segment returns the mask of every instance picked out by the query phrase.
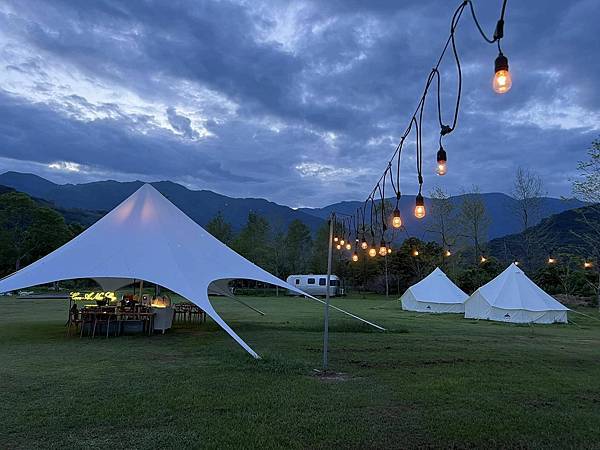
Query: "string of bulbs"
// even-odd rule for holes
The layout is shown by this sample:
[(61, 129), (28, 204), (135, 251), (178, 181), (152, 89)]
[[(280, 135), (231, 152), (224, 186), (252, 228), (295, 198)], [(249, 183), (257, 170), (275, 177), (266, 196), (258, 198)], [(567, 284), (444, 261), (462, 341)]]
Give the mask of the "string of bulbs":
[[(351, 260), (355, 262), (359, 259), (357, 251), (358, 246), (367, 252), (371, 258), (378, 254), (384, 256), (391, 253), (391, 243), (394, 239), (395, 231), (401, 229), (403, 224), (399, 208), (401, 196), (400, 181), (401, 157), (405, 141), (414, 129), (416, 148), (416, 170), (419, 188), (415, 200), (414, 216), (419, 220), (426, 216), (425, 202), (422, 193), (423, 181), (423, 117), (426, 100), (434, 81), (436, 85), (438, 122), (440, 127), (439, 146), (436, 156), (437, 163), (435, 172), (440, 176), (447, 174), (447, 153), (442, 144), (443, 138), (453, 132), (457, 127), (462, 90), (462, 70), (455, 40), (456, 29), (465, 10), (469, 9), (477, 29), (486, 43), (497, 44), (499, 54), (495, 60), (492, 87), (496, 93), (503, 94), (509, 91), (512, 85), (512, 81), (507, 58), (502, 52), (501, 41), (504, 36), (504, 19), (507, 0), (503, 0), (499, 19), (491, 38), (486, 35), (477, 18), (472, 0), (463, 0), (453, 13), (449, 35), (435, 65), (429, 73), (421, 96), (405, 130), (400, 139), (383, 173), (363, 204), (362, 208), (358, 208), (354, 216), (349, 216), (334, 224), (335, 230), (334, 244), (338, 250), (352, 250), (351, 235), (355, 235), (355, 245)], [(450, 125), (445, 123), (442, 117), (441, 92), (441, 75), (439, 68), (449, 48), (452, 52), (457, 70), (458, 83), (454, 111)], [(385, 190), (388, 179), (396, 197), (395, 208), (391, 216), (392, 234), (386, 241), (386, 233), (388, 229), (386, 222)], [(380, 230), (381, 238), (378, 250), (375, 245), (376, 230)], [(377, 211), (376, 196), (379, 196), (380, 211)], [(369, 208), (369, 223), (366, 222), (367, 208)], [(369, 235), (371, 242), (366, 242)]]

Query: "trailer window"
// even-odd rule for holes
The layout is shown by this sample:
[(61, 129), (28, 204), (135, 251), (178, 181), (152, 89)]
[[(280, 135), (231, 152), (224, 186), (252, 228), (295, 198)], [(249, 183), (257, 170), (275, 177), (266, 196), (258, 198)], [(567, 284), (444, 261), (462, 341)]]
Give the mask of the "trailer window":
[(322, 286), (326, 286), (326, 278), (320, 278), (319, 281), (319, 285)]
[(307, 283), (308, 284), (315, 284), (315, 279), (313, 278), (308, 278)]
[(300, 279), (298, 278), (295, 279), (295, 283), (296, 285), (300, 284)]
[(339, 280), (330, 280), (330, 286), (338, 286), (339, 284)]

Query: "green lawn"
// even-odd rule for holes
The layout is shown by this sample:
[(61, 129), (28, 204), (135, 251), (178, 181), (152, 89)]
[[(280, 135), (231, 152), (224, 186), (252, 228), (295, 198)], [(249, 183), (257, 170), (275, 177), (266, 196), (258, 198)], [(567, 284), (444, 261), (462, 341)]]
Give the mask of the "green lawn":
[(332, 311), (330, 367), (344, 375), (333, 381), (314, 376), (322, 357), (322, 305), (301, 298), (243, 298), (267, 314), (263, 317), (230, 300), (217, 297), (213, 303), (222, 316), (264, 359), (256, 361), (211, 321), (197, 329), (176, 328), (163, 336), (83, 339), (65, 337), (65, 301), (0, 299), (0, 448), (78, 447), (83, 448), (170, 448), (195, 447), (218, 448), (276, 448), (505, 447), (600, 447), (600, 315), (589, 310), (581, 310), (595, 319), (571, 315), (576, 324), (526, 327), (466, 320), (456, 316), (431, 316), (402, 312), (398, 301), (374, 296), (365, 300), (358, 298), (336, 299), (333, 303), (389, 328), (384, 334)]

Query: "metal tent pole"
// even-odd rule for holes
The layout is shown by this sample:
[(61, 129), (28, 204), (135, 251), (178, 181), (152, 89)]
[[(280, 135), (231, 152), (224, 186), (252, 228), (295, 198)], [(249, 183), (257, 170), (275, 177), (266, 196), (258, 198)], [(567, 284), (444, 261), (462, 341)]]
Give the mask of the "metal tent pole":
[(328, 369), (328, 345), (329, 323), (330, 290), (330, 283), (332, 268), (332, 255), (333, 237), (335, 217), (335, 213), (332, 213), (329, 222), (329, 231), (328, 254), (327, 274), (326, 283), (326, 295), (324, 319), (324, 330), (323, 353), (323, 369), (324, 371)]

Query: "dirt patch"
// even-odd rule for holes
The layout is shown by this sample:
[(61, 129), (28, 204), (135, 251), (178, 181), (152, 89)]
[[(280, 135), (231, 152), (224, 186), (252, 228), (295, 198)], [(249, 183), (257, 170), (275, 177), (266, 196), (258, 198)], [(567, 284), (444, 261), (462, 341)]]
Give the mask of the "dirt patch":
[(347, 373), (331, 371), (324, 371), (315, 369), (313, 375), (314, 377), (323, 382), (331, 383), (340, 382), (345, 382), (354, 379), (358, 379)]

